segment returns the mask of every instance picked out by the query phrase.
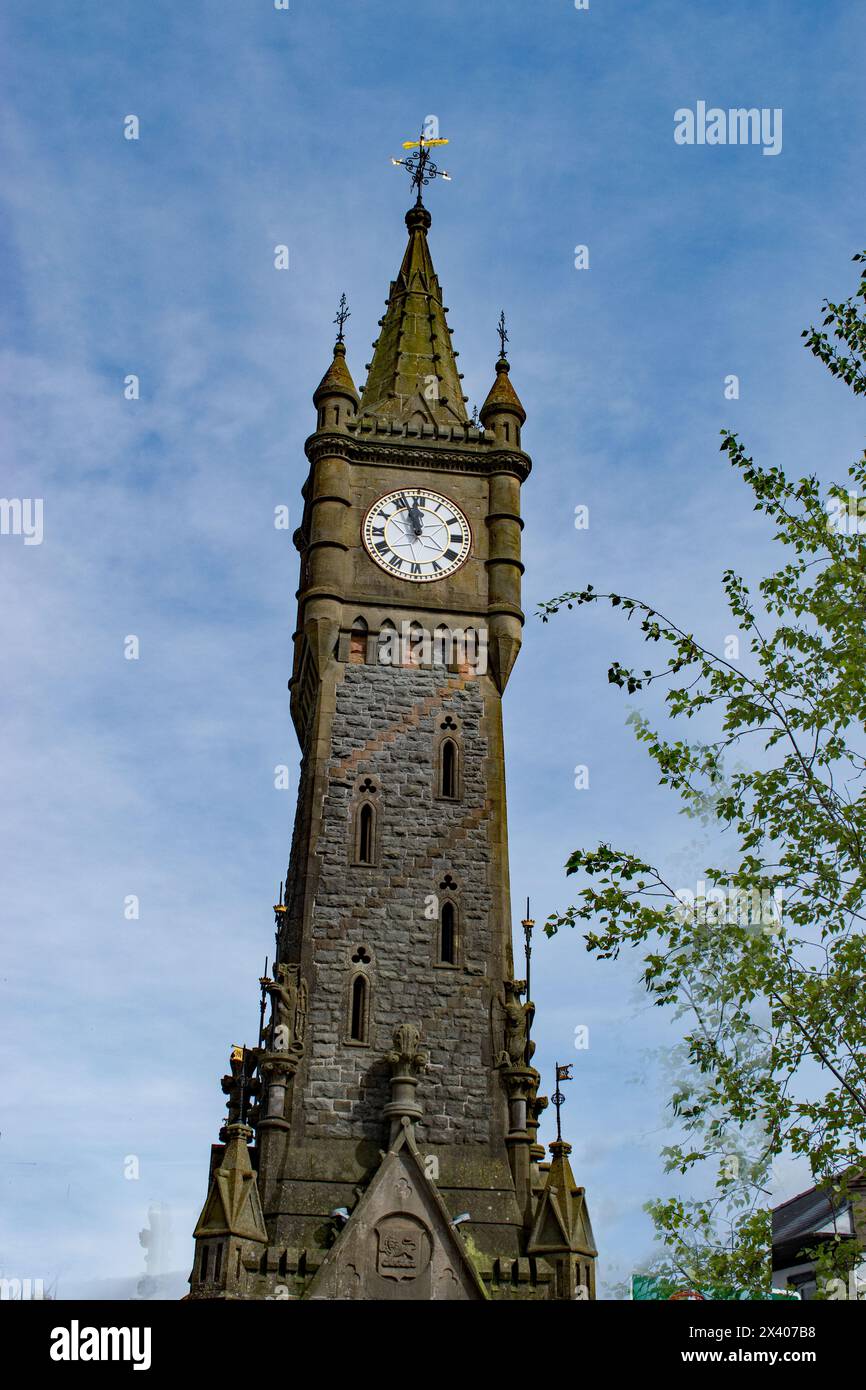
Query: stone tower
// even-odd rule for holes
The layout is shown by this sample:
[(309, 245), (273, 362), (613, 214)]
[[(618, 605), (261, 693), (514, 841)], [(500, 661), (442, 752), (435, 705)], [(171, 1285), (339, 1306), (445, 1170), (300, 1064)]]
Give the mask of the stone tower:
[(574, 1182), (563, 1142), (549, 1164), (536, 1140), (542, 1098), (529, 1033), (534, 1011), (512, 958), (501, 699), (522, 641), (520, 489), (532, 466), (520, 440), (525, 413), (513, 386), (504, 344), (479, 422), (470, 421), (428, 238), (431, 219), (420, 193), (406, 217), (408, 240), (360, 394), (348, 368), (341, 326), (332, 361), (313, 396), (317, 426), (304, 445), (309, 462), (302, 521), (294, 537), (301, 558), (290, 709), (302, 752), (298, 803), (285, 892), (276, 908), (276, 963), (262, 984), (263, 1022), (257, 1046), (235, 1049), (227, 1077), (228, 1120), (212, 1153), (210, 1189), (197, 1226), (192, 1298), (593, 1298), (596, 1250), (582, 1190)]

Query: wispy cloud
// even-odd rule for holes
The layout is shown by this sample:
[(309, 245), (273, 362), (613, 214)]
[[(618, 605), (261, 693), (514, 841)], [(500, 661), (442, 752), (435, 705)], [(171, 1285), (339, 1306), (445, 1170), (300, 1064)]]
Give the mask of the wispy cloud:
[[(453, 138), (452, 185), (435, 193), (432, 244), (472, 400), (483, 399), (492, 376), (498, 309), (509, 311), (514, 379), (530, 414), (525, 437), (536, 465), (525, 491), (526, 607), (587, 579), (644, 594), (716, 636), (724, 623), (717, 578), (728, 563), (759, 571), (770, 539), (716, 453), (721, 424), (737, 426), (767, 461), (837, 473), (861, 449), (855, 414), (798, 343), (823, 294), (845, 295), (862, 230), (856, 167), (863, 110), (854, 13), (737, 0), (715, 15), (660, 1), (591, 7), (444, 3), (412, 17), (425, 72), (407, 60), (407, 30), (384, 1), (267, 7), (157, 4), (7, 9), (3, 271), (13, 288), (0, 347), (4, 400), (4, 494), (45, 498), (45, 542), (36, 548), (1, 538), (3, 661), (4, 1024), (14, 1083), (0, 1122), (4, 1269), (76, 1279), (143, 1274), (138, 1234), (152, 1199), (173, 1207), (178, 1268), (183, 1267), (222, 1108), (219, 1080), (230, 1043), (253, 1036), (256, 978), (271, 941), (270, 901), (287, 859), (293, 798), (272, 788), (274, 764), (298, 762), (285, 704), (297, 569), (289, 538), (271, 524), (277, 502), (299, 509), (311, 393), (326, 363), (338, 293), (351, 298), (350, 364), (358, 380), (402, 246), (405, 193), (387, 158), (428, 111)], [(542, 916), (570, 898), (562, 864), (574, 845), (606, 837), (677, 851), (683, 827), (624, 726), (625, 704), (605, 683), (607, 663), (626, 649), (626, 633), (613, 619), (579, 613), (543, 628), (532, 616), (506, 703), (513, 886)], [(598, 966), (566, 932), (533, 957), (541, 1070), (572, 1054), (576, 1024), (593, 1025), (567, 1110), (605, 1257), (630, 1267), (651, 1241), (641, 1205), (662, 1183), (654, 1140), (664, 1097), (655, 1086), (625, 1092), (635, 1053), (668, 1035), (636, 1006), (633, 962)], [(785, 107), (785, 148), (778, 160), (673, 145), (673, 109), (697, 98)], [(572, 768), (588, 761), (592, 790), (575, 792)], [(291, 271), (273, 271), (275, 243), (290, 245)], [(741, 400), (723, 401), (725, 373), (741, 376)], [(591, 270), (573, 269), (574, 244), (590, 244)], [(141, 140), (123, 141), (122, 119), (139, 114)], [(123, 1178), (127, 1154), (142, 1156), (140, 1180)], [(573, 529), (576, 504), (590, 505), (590, 530)], [(126, 635), (140, 637), (140, 660), (123, 660)], [(140, 400), (123, 399), (127, 375), (140, 377)], [(141, 899), (138, 921), (123, 917), (128, 895)]]

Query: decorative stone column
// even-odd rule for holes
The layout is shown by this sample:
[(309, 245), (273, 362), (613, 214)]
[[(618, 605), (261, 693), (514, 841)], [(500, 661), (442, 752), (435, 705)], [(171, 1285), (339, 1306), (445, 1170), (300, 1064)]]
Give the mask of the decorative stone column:
[(528, 1108), (535, 1098), (541, 1079), (537, 1069), (524, 1064), (503, 1067), (501, 1073), (508, 1097), (509, 1117), (509, 1131), (505, 1140), (519, 1207), (526, 1221), (531, 1220), (531, 1180), (530, 1153), (534, 1136), (528, 1126)]
[(390, 1121), (389, 1144), (393, 1143), (400, 1131), (402, 1121), (405, 1117), (413, 1125), (424, 1113), (418, 1101), (416, 1094), (420, 1073), (426, 1070), (429, 1062), (429, 1054), (419, 1048), (420, 1030), (412, 1024), (404, 1023), (397, 1027), (393, 1035), (394, 1047), (386, 1056), (392, 1068), (391, 1085), (391, 1100), (384, 1108), (384, 1114)]
[(527, 1101), (527, 1128), (532, 1141), (530, 1147), (531, 1183), (533, 1190), (540, 1184), (541, 1178), (538, 1166), (546, 1157), (546, 1151), (544, 1145), (538, 1143), (537, 1135), (540, 1124), (540, 1116), (549, 1104), (548, 1097), (535, 1094)]
[(296, 964), (278, 963), (275, 967), (275, 980), (263, 980), (263, 991), (271, 997), (272, 1013), (270, 1025), (262, 1031), (264, 1046), (258, 1050), (257, 1057), (263, 1092), (258, 1125), (259, 1131), (291, 1129), (287, 1117), (287, 1095), (304, 1053), (307, 1005), (307, 987)]
[(259, 1128), (290, 1128), (289, 1122), (285, 1119), (286, 1099), (287, 1089), (297, 1069), (298, 1059), (293, 1056), (278, 1052), (261, 1052), (259, 1062), (259, 1068), (264, 1082), (265, 1096)]

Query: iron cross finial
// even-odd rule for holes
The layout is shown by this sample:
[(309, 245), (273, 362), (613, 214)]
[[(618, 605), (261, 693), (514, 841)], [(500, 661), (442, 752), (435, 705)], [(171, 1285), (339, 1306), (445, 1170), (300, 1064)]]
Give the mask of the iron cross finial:
[(506, 354), (506, 343), (510, 340), (506, 328), (504, 309), (500, 314), (497, 330), (500, 338), (501, 349), (500, 350), (500, 356), (504, 358)]
[(433, 163), (430, 156), (430, 147), (448, 144), (448, 138), (425, 136), (423, 128), (418, 140), (403, 142), (403, 149), (416, 152), (402, 159), (392, 158), (392, 164), (404, 167), (410, 172), (412, 187), (417, 189), (417, 203), (422, 204), (422, 188), (438, 176), (449, 182), (451, 175)]
[(333, 322), (338, 325), (338, 329), (337, 342), (344, 343), (344, 325), (350, 314), (346, 295), (343, 292), (340, 299), (337, 314)]

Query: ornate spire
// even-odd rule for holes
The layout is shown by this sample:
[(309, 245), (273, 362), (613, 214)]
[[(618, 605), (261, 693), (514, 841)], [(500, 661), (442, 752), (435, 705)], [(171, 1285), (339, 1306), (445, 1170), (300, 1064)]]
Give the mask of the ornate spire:
[(405, 215), (410, 238), (398, 274), (390, 289), (386, 312), (380, 323), (381, 333), (376, 342), (361, 400), (361, 413), (401, 421), (417, 417), (420, 423), (468, 424), (461, 382), (442, 299), (442, 292), (432, 262), (426, 234), (432, 221), (429, 211), (418, 203)]

